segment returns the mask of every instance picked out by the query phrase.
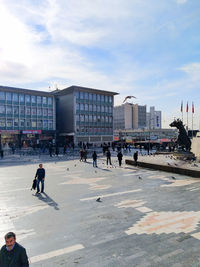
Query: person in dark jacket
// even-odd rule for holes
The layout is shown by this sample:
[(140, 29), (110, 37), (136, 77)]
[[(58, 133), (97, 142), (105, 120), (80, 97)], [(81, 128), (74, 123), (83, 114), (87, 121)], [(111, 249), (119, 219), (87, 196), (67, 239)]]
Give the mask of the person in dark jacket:
[(97, 167), (97, 154), (95, 150), (92, 155), (93, 161), (93, 167)]
[(136, 167), (137, 165), (138, 155), (138, 151), (136, 151), (133, 156), (135, 163)]
[(2, 247), (0, 251), (0, 266), (3, 267), (29, 267), (29, 265), (28, 258), (26, 253), (26, 249), (16, 242), (16, 237), (15, 233), (11, 232), (10, 232), (5, 235), (5, 243), (7, 243), (3, 246)]
[(120, 150), (117, 155), (119, 164), (120, 168), (121, 166), (123, 156)]
[(107, 163), (108, 166), (108, 161), (110, 165), (112, 165), (111, 160), (111, 154), (109, 148), (106, 153)]
[(39, 168), (38, 168), (36, 173), (35, 178), (37, 178), (37, 192), (35, 193), (40, 193), (40, 186), (39, 188), (40, 183), (42, 184), (41, 191), (42, 194), (44, 191), (44, 187), (45, 173), (45, 169), (44, 169), (42, 164), (39, 164)]

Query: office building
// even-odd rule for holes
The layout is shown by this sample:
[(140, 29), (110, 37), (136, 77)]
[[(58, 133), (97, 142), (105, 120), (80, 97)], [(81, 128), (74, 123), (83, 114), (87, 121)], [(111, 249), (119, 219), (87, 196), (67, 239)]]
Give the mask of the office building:
[(150, 112), (147, 112), (146, 118), (147, 128), (148, 129), (161, 129), (162, 127), (161, 118), (162, 120), (161, 115), (161, 111), (156, 111), (154, 106), (153, 106), (151, 107), (150, 108)]

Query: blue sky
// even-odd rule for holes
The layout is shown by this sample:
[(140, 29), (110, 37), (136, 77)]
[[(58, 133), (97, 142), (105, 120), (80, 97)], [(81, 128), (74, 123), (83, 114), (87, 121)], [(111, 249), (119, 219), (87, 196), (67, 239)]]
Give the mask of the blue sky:
[[(56, 86), (61, 89), (73, 85), (77, 85), (119, 92), (121, 94), (115, 98), (115, 105), (121, 104), (125, 96), (132, 95), (138, 97), (132, 102), (147, 106), (147, 110), (151, 106), (155, 106), (157, 110), (161, 110), (163, 117), (163, 126), (167, 127), (174, 117), (181, 117), (180, 110), (181, 100), (184, 104), (184, 110), (188, 100), (190, 109), (193, 100), (195, 106), (194, 123), (194, 128), (199, 128), (200, 104), (200, 1), (196, 0), (81, 0), (28, 0), (0, 0), (0, 75), (1, 85), (21, 87), (48, 91), (50, 85), (53, 90)], [(191, 128), (191, 111), (188, 116)], [(186, 112), (183, 117), (186, 123)]]

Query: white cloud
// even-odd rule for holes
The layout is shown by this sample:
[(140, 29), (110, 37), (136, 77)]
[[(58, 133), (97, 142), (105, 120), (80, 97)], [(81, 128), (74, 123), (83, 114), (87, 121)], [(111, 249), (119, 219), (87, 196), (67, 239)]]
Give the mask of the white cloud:
[(178, 4), (183, 4), (187, 2), (187, 0), (176, 0)]
[(181, 70), (188, 74), (188, 75), (191, 79), (193, 81), (200, 81), (200, 63), (198, 62), (194, 62), (196, 63), (190, 63), (181, 67), (180, 70)]

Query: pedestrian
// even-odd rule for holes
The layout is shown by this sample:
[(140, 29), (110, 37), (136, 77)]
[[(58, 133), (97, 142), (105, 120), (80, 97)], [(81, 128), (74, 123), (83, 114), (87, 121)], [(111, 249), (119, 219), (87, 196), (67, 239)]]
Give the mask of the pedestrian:
[(109, 148), (106, 153), (107, 163), (108, 166), (108, 161), (110, 165), (112, 165), (111, 160), (111, 154)]
[(51, 158), (52, 156), (53, 149), (51, 145), (49, 147), (49, 154)]
[(29, 265), (28, 258), (26, 253), (26, 249), (18, 243), (16, 241), (16, 237), (15, 233), (11, 232), (8, 232), (5, 236), (5, 245), (3, 246), (2, 247), (0, 251), (0, 266), (3, 267), (28, 267)]
[(2, 160), (4, 156), (4, 152), (2, 148), (0, 154), (1, 154), (1, 158)]
[(39, 164), (39, 168), (38, 168), (36, 173), (35, 178), (37, 178), (37, 192), (35, 193), (40, 193), (40, 183), (42, 184), (41, 189), (41, 193), (44, 193), (44, 187), (45, 173), (45, 169), (44, 169), (42, 164)]
[(121, 166), (123, 156), (120, 150), (117, 155), (119, 164), (120, 168)]
[(95, 150), (92, 155), (93, 161), (93, 167), (97, 167), (97, 154)]
[(86, 148), (83, 152), (83, 156), (85, 163), (87, 160), (87, 152)]
[(57, 145), (55, 151), (56, 156), (60, 155), (59, 154), (59, 147)]
[(136, 151), (133, 156), (135, 163), (136, 167), (137, 165), (138, 155), (138, 151)]
[(64, 145), (63, 150), (63, 155), (67, 154), (66, 153), (66, 145)]
[(84, 153), (82, 149), (80, 151), (80, 161), (83, 161), (83, 157)]

